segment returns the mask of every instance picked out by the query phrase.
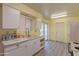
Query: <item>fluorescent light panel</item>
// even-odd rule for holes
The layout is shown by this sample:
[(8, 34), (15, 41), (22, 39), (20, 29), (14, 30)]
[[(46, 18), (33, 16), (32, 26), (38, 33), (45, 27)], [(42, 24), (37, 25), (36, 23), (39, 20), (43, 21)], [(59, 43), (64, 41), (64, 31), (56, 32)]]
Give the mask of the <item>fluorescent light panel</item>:
[(67, 12), (61, 12), (63, 13), (53, 14), (52, 14), (51, 18), (58, 18), (67, 16)]

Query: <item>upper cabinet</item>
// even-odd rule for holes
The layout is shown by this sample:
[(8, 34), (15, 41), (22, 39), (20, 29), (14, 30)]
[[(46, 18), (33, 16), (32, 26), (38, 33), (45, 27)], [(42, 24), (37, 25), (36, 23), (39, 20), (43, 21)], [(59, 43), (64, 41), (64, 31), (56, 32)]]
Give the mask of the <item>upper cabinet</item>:
[(20, 11), (8, 6), (4, 5), (2, 5), (0, 9), (3, 9), (1, 10), (0, 10), (2, 13), (1, 12), (2, 17), (1, 22), (2, 20), (2, 28), (18, 28), (19, 24), (20, 15)]
[(3, 28), (17, 28), (19, 24), (20, 15), (20, 11), (17, 10), (8, 6), (4, 5), (3, 6)]

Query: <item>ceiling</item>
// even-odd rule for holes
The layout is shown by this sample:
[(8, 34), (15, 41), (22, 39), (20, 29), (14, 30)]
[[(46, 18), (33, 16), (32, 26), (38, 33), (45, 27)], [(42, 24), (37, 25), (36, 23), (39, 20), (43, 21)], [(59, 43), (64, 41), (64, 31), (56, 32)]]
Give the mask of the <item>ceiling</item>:
[(64, 11), (67, 12), (68, 16), (78, 16), (79, 14), (79, 4), (77, 3), (27, 3), (24, 5), (27, 5), (32, 8), (36, 10), (42, 14), (49, 17), (52, 15), (50, 14), (54, 14), (64, 12)]

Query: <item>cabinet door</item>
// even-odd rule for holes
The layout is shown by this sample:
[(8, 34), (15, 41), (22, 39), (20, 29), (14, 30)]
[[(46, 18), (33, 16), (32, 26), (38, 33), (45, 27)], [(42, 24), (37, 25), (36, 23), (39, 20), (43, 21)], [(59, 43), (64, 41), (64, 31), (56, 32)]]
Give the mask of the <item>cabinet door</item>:
[(33, 55), (40, 50), (40, 40), (36, 39), (33, 40), (28, 42), (29, 44), (28, 43), (29, 49), (30, 56), (31, 55)]
[(8, 6), (4, 5), (3, 6), (3, 28), (17, 28), (19, 23), (20, 15), (20, 11), (17, 10)]
[(24, 50), (23, 52), (24, 47), (20, 47), (18, 48), (17, 48), (9, 52), (6, 52), (8, 53), (4, 55), (8, 56), (24, 56)]
[(29, 42), (25, 42), (19, 45), (19, 46), (24, 49), (22, 51), (24, 52), (20, 53), (24, 56), (31, 56), (30, 51), (31, 53), (31, 49), (29, 45)]
[(14, 45), (10, 47), (6, 47), (9, 49), (5, 49), (4, 53), (5, 53), (6, 56), (31, 56), (36, 53), (36, 52), (40, 50), (40, 40), (36, 39), (26, 42), (21, 43), (17, 45)]
[(39, 51), (40, 49), (40, 40), (39, 39), (35, 39), (33, 43), (34, 47), (32, 48), (34, 48), (33, 51), (35, 53)]
[(33, 52), (34, 46), (33, 45), (33, 41), (34, 40), (30, 41), (27, 42), (29, 47), (28, 48), (29, 56), (31, 56), (35, 53)]
[(29, 56), (30, 55), (28, 49), (29, 46), (27, 44), (29, 43), (25, 42), (17, 45), (16, 45), (8, 47), (7, 48), (9, 49), (5, 49), (4, 54), (4, 55), (9, 56)]

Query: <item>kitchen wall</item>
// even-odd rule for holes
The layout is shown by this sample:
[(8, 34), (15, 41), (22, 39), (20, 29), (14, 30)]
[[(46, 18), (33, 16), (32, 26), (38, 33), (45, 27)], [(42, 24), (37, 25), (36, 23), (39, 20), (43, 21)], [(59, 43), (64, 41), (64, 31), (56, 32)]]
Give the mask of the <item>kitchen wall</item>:
[[(77, 16), (69, 16), (71, 17), (66, 17), (58, 19), (52, 19), (50, 22), (50, 32), (49, 37), (50, 35), (50, 40), (55, 40), (56, 42), (56, 23), (60, 23), (63, 22), (64, 24), (64, 38), (62, 42), (67, 43), (69, 42), (70, 38), (69, 34), (72, 34), (69, 32), (70, 30), (69, 20), (70, 21), (76, 20), (75, 21), (79, 20), (79, 17)], [(75, 37), (74, 37), (73, 41), (75, 41)], [(75, 36), (75, 35), (74, 34), (74, 36)]]
[(70, 27), (69, 28), (70, 35), (68, 36), (70, 36), (69, 39), (71, 41), (75, 42), (79, 42), (79, 16), (77, 16), (69, 18), (72, 20), (69, 20)]

